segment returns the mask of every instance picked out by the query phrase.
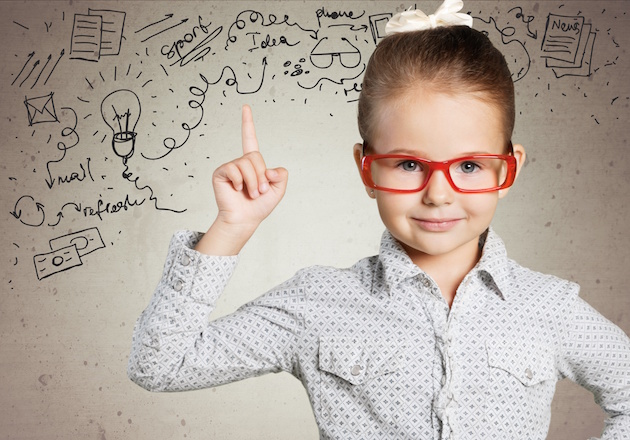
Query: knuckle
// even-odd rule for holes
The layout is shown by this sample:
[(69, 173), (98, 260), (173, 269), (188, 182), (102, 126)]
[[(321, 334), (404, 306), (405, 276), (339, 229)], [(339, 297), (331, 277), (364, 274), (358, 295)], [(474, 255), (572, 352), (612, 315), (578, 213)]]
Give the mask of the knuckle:
[(233, 162), (229, 162), (223, 166), (224, 169), (226, 174), (233, 174), (238, 171), (238, 166)]
[(242, 156), (251, 160), (258, 160), (262, 159), (262, 156), (260, 152), (258, 151), (252, 151), (245, 153), (244, 156)]

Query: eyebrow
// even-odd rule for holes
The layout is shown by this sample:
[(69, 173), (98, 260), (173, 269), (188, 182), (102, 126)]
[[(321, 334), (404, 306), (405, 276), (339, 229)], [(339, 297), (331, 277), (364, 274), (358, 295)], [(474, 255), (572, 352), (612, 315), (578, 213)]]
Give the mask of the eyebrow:
[[(428, 156), (422, 151), (411, 150), (406, 148), (396, 148), (392, 150), (381, 154), (402, 154), (407, 156), (411, 156), (423, 158), (423, 159)], [(468, 151), (459, 155), (458, 157), (475, 156), (481, 154), (497, 154), (492, 152), (479, 150), (477, 151)], [(370, 144), (369, 146), (365, 140), (363, 143), (363, 155), (369, 154), (371, 149), (371, 154), (376, 154), (373, 147)], [(512, 141), (510, 141), (507, 146), (508, 150), (512, 150)]]
[[(425, 158), (428, 156), (424, 152), (420, 151), (411, 150), (403, 148), (397, 148), (383, 154), (396, 154), (407, 155), (421, 158)], [(486, 151), (469, 151), (458, 155), (457, 157), (461, 157), (477, 155), (483, 155), (496, 154)]]

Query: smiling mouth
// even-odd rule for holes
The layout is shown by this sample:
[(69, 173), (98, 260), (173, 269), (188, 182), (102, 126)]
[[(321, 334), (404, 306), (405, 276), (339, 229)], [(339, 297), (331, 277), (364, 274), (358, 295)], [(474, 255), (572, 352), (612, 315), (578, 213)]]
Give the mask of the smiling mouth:
[(413, 220), (423, 229), (430, 232), (445, 232), (450, 230), (456, 226), (462, 219), (422, 219), (414, 218)]

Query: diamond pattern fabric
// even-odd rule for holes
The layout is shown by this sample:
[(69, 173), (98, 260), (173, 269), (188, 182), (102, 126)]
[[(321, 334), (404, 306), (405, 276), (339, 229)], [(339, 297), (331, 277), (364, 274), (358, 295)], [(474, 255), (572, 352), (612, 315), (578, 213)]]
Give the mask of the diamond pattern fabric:
[(621, 330), (578, 297), (578, 285), (524, 268), (508, 258), (502, 240), (490, 229), (484, 237), (482, 258), (460, 285), (450, 310), (434, 281), (411, 261), (399, 244), (387, 231), (383, 235), (379, 255), (363, 259), (348, 270), (316, 266), (302, 270), (291, 279), (225, 317), (210, 321), (209, 315), (237, 265), (237, 257), (210, 257), (192, 250), (201, 234), (186, 231), (176, 232), (170, 244), (163, 275), (150, 302), (136, 323), (128, 370), (129, 378), (150, 391), (178, 391), (211, 387), (271, 372), (287, 372), (300, 379), (307, 391), (322, 439), (546, 439), (550, 418), (550, 407), (557, 380), (567, 377), (593, 392), (596, 402), (610, 415), (601, 439), (630, 439), (630, 340)]

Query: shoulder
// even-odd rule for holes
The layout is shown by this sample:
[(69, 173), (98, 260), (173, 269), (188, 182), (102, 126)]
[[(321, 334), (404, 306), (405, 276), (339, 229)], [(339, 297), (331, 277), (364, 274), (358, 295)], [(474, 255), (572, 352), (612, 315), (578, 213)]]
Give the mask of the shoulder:
[(274, 290), (283, 290), (299, 288), (306, 289), (320, 285), (327, 285), (333, 283), (356, 282), (365, 283), (373, 278), (379, 264), (377, 256), (363, 258), (352, 266), (347, 268), (339, 268), (331, 266), (317, 265), (307, 267), (299, 270), (289, 279), (278, 285)]
[(508, 260), (509, 271), (511, 276), (510, 281), (509, 303), (514, 307), (527, 313), (532, 321), (554, 323), (555, 328), (559, 329), (566, 325), (571, 318), (571, 313), (579, 299), (580, 288), (578, 284), (554, 275), (540, 272), (524, 267), (512, 260)]
[(350, 292), (356, 293), (369, 290), (378, 267), (378, 257), (368, 257), (347, 268), (341, 268), (319, 265), (307, 267), (296, 272), (294, 276), (272, 289), (258, 299), (267, 302), (275, 298), (298, 297), (302, 300), (319, 298), (321, 299)]
[(579, 290), (579, 285), (571, 281), (561, 278), (557, 276), (536, 271), (523, 266), (513, 260), (508, 259), (508, 265), (511, 278), (512, 288), (518, 291), (519, 295), (528, 298), (533, 297), (548, 298), (558, 298), (558, 296), (577, 297)]
[(340, 268), (329, 266), (323, 266), (319, 265), (306, 268), (299, 271), (296, 276), (302, 283), (305, 287), (332, 286), (337, 285), (352, 289), (357, 286), (366, 286), (371, 284), (379, 269), (379, 261), (377, 256), (372, 256), (361, 259), (351, 267), (344, 268)]

